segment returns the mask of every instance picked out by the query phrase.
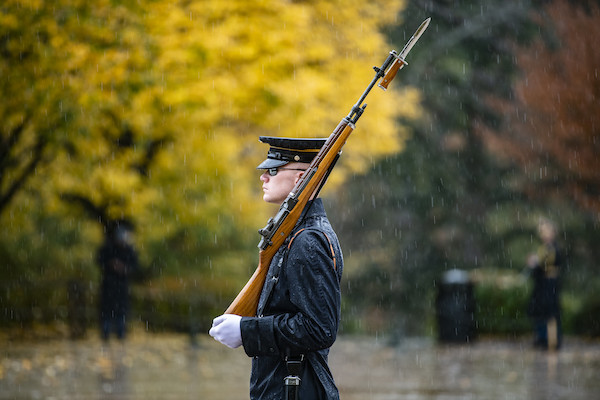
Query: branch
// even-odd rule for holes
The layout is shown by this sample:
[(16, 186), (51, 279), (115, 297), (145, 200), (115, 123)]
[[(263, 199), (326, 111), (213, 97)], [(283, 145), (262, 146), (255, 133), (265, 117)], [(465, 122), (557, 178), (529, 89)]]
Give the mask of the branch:
[(98, 206), (93, 203), (90, 199), (82, 195), (74, 193), (64, 193), (59, 197), (64, 201), (80, 206), (91, 218), (96, 220), (105, 226), (109, 220), (107, 214), (107, 205)]
[[(38, 165), (42, 160), (43, 153), (47, 143), (43, 138), (39, 137), (37, 142), (32, 150), (33, 155), (19, 175), (8, 188), (5, 192), (0, 194), (0, 214), (2, 213), (19, 190), (23, 187), (27, 180), (35, 171)], [(5, 176), (4, 167), (0, 174), (3, 180)]]
[(146, 148), (146, 153), (143, 159), (139, 163), (131, 166), (136, 170), (144, 177), (148, 177), (149, 169), (150, 166), (160, 149), (169, 139), (164, 137), (151, 141)]

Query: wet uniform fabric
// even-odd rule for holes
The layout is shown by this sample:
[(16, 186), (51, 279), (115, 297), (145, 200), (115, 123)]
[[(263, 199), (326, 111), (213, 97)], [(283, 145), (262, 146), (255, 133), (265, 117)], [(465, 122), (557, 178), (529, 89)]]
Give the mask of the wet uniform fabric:
[(257, 310), (257, 317), (244, 317), (241, 321), (241, 332), (245, 353), (253, 358), (250, 385), (250, 399), (284, 399), (284, 379), (288, 374), (285, 361), (285, 356), (305, 356), (299, 394), (299, 399), (339, 399), (339, 394), (328, 366), (329, 349), (336, 339), (340, 317), (340, 283), (343, 267), (342, 254), (337, 237), (328, 220), (321, 199), (316, 199), (304, 209), (304, 216), (274, 257), (270, 265)]

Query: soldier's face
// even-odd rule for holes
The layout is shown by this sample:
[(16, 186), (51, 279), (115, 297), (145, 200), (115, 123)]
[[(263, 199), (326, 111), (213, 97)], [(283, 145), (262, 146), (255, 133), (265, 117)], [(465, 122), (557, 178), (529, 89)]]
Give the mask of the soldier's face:
[(269, 203), (277, 204), (281, 204), (292, 190), (299, 179), (302, 175), (308, 164), (298, 163), (290, 163), (278, 168), (275, 176), (272, 176), (267, 169), (259, 178), (262, 182), (263, 196), (263, 200)]

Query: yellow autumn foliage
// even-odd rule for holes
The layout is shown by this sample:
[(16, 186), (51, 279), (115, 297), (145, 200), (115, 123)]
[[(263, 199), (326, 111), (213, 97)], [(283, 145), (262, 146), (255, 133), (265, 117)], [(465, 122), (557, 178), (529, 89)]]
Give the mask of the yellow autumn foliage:
[[(209, 232), (216, 237), (249, 227), (254, 229), (261, 226), (271, 210), (262, 204), (256, 167), (268, 149), (258, 142), (258, 136), (326, 137), (348, 112), (373, 78), (372, 66), (380, 66), (390, 50), (404, 43), (388, 44), (381, 28), (395, 23), (404, 1), (397, 0), (328, 0), (296, 2), (277, 0), (244, 1), (233, 0), (122, 2), (102, 0), (93, 4), (83, 1), (57, 0), (52, 6), (40, 1), (6, 0), (0, 19), (0, 30), (13, 32), (4, 45), (28, 48), (35, 57), (20, 64), (5, 59), (0, 71), (9, 75), (2, 89), (15, 92), (0, 109), (5, 131), (29, 117), (27, 133), (32, 139), (44, 132), (48, 144), (44, 161), (11, 206), (10, 211), (0, 215), (3, 220), (25, 225), (21, 207), (36, 192), (36, 212), (86, 220), (85, 224), (98, 224), (73, 198), (85, 199), (112, 218), (129, 218), (138, 226), (138, 243), (146, 247), (187, 230)], [(350, 174), (364, 172), (378, 158), (401, 151), (407, 132), (397, 118), (416, 118), (419, 114), (419, 92), (403, 83), (401, 72), (389, 91), (374, 89), (367, 101), (368, 107), (344, 149), (344, 153), (325, 190), (339, 187)], [(1, 237), (9, 237), (12, 231), (6, 228)], [(192, 242), (203, 238), (187, 237)]]

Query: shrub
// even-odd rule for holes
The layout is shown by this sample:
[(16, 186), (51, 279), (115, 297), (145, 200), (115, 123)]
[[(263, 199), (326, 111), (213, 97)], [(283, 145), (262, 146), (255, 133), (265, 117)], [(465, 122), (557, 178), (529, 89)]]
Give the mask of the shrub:
[(476, 314), (476, 327), (479, 334), (495, 334), (515, 336), (531, 333), (531, 325), (526, 312), (530, 291), (526, 276), (509, 271), (491, 270), (477, 270), (472, 272), (472, 278), (475, 284)]

